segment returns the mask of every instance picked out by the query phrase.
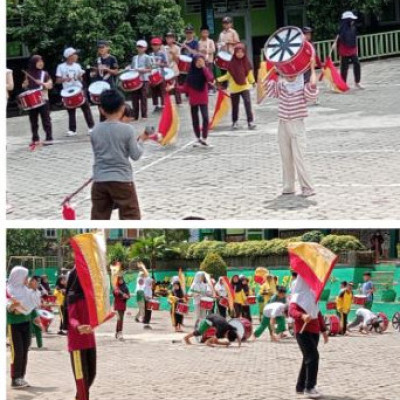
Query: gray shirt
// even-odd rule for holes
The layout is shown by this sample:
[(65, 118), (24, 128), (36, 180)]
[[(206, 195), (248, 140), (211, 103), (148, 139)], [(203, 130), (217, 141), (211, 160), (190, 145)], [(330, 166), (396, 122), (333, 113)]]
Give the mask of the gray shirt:
[(105, 182), (109, 181), (124, 182), (133, 182), (133, 173), (130, 158), (137, 161), (141, 156), (143, 152), (143, 145), (138, 141), (133, 128), (129, 125), (121, 122), (105, 121), (96, 125), (91, 134), (91, 142), (94, 155), (93, 178), (95, 182)]
[[(145, 54), (140, 54), (142, 55), (137, 55), (132, 58), (131, 67), (133, 69), (140, 69), (144, 68), (147, 69), (151, 69), (152, 65), (151, 58), (149, 55)], [(140, 72), (141, 80), (144, 81), (148, 81), (149, 79), (149, 73)]]

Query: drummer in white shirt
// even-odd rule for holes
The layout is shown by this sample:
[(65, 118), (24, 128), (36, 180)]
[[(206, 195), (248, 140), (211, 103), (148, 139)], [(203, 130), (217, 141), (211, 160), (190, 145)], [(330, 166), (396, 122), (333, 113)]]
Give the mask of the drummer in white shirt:
[(379, 320), (378, 316), (371, 311), (366, 308), (359, 308), (356, 312), (356, 318), (348, 326), (348, 331), (355, 327), (359, 326), (359, 331), (362, 333), (369, 333), (373, 327), (376, 331), (379, 326)]
[(223, 27), (223, 31), (220, 33), (218, 41), (218, 51), (225, 51), (233, 54), (235, 45), (239, 43), (240, 41), (239, 35), (235, 29), (233, 29), (233, 22), (231, 17), (225, 16), (222, 21)]
[[(58, 65), (56, 72), (56, 82), (62, 85), (64, 90), (72, 87), (78, 87), (83, 89), (82, 78), (85, 72), (82, 68), (80, 64), (77, 63), (78, 57), (77, 50), (71, 47), (65, 49), (63, 55), (65, 62)], [(90, 107), (89, 101), (87, 99), (80, 107), (82, 111), (88, 128), (88, 136), (91, 133), (94, 126), (94, 122)], [(67, 136), (77, 136), (76, 109), (74, 108), (67, 108), (69, 119), (69, 124)]]

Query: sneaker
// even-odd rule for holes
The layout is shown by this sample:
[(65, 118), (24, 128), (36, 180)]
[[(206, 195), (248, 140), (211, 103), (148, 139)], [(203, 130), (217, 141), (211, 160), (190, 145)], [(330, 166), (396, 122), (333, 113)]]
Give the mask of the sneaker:
[(210, 147), (208, 143), (207, 143), (205, 139), (200, 139), (199, 142), (199, 144), (203, 147), (208, 148), (206, 147)]
[(239, 128), (238, 123), (236, 122), (232, 124), (232, 130), (238, 130)]
[(301, 196), (303, 197), (307, 197), (314, 196), (316, 194), (314, 190), (312, 189), (307, 188), (303, 188), (302, 191)]
[(44, 146), (53, 145), (54, 142), (53, 139), (49, 139), (51, 140), (45, 140), (43, 143)]
[(135, 322), (139, 323), (140, 321), (138, 317), (135, 317)]
[(159, 106), (155, 106), (153, 110), (153, 113), (156, 113), (160, 111), (160, 107)]
[(193, 147), (198, 147), (202, 146), (200, 139), (198, 139), (198, 141), (193, 144)]
[(255, 130), (256, 129), (256, 125), (253, 123), (249, 123), (248, 126), (249, 130)]
[(294, 191), (291, 191), (287, 192), (282, 192), (283, 197), (284, 196), (289, 195), (293, 195), (296, 193)]
[(92, 133), (93, 131), (93, 128), (89, 128), (91, 129), (88, 129), (87, 134), (89, 137)]
[(25, 381), (21, 378), (17, 378), (12, 381), (11, 387), (16, 388), (14, 389), (19, 389), (24, 388), (29, 386), (26, 381)]
[(69, 130), (67, 133), (68, 138), (69, 137), (72, 137), (77, 135), (78, 134), (74, 131)]
[(363, 90), (366, 88), (359, 83), (356, 83), (355, 86), (357, 89)]
[(318, 399), (322, 397), (322, 394), (319, 392), (318, 392), (316, 388), (312, 388), (314, 389), (305, 390), (304, 392), (304, 396), (305, 398), (314, 399)]
[(60, 332), (59, 330), (57, 334), (60, 335), (66, 336), (67, 335), (64, 331), (60, 330)]
[(29, 383), (23, 378), (21, 378), (22, 382), (25, 386), (26, 387), (30, 387)]

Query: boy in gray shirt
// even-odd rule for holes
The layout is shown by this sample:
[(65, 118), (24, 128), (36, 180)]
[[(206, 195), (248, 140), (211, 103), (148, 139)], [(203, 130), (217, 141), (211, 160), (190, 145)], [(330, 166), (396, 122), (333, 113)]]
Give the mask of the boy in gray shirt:
[(130, 159), (137, 161), (143, 153), (143, 143), (149, 137), (144, 133), (137, 138), (131, 125), (121, 122), (125, 108), (124, 97), (116, 90), (112, 89), (102, 92), (100, 103), (100, 110), (107, 120), (96, 125), (91, 135), (91, 142), (94, 155), (93, 176), (93, 183), (91, 191), (92, 205), (91, 220), (109, 220), (114, 206), (119, 209), (119, 219), (140, 219), (140, 211), (135, 186), (133, 180), (133, 173)]

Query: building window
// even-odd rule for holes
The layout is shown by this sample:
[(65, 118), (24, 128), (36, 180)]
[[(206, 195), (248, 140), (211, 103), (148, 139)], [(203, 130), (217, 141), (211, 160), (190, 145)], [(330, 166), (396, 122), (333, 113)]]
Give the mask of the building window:
[(382, 9), (382, 13), (379, 19), (380, 20), (380, 24), (384, 25), (387, 24), (398, 23), (400, 20), (400, 0), (390, 0), (385, 4), (383, 5)]
[(46, 229), (45, 232), (45, 238), (50, 239), (55, 239), (57, 238), (56, 229)]
[(246, 232), (246, 236), (247, 240), (262, 240), (263, 238), (263, 230), (261, 229), (248, 229)]
[(123, 229), (110, 229), (109, 234), (109, 239), (111, 240), (115, 240), (122, 239), (123, 237)]
[[(223, 13), (239, 11), (243, 12), (249, 8), (255, 9), (266, 8), (266, 0), (213, 0), (212, 4), (215, 12), (220, 14)], [(187, 14), (194, 14), (201, 13), (201, 2), (198, 0), (185, 0), (185, 9)]]
[(302, 27), (306, 25), (306, 8), (303, 0), (284, 0), (284, 19), (285, 25), (289, 25), (293, 26)]

